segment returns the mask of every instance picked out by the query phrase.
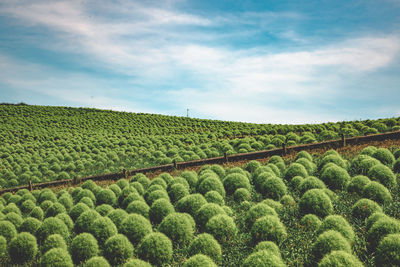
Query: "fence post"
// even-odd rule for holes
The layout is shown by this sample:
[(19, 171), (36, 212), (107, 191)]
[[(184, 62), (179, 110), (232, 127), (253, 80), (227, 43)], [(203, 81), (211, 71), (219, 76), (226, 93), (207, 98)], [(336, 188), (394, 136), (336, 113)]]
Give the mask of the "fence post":
[(128, 174), (126, 169), (123, 169), (123, 175), (125, 179), (128, 177)]
[(226, 152), (224, 152), (224, 159), (225, 163), (228, 163), (228, 157)]
[(344, 134), (342, 132), (341, 139), (342, 143), (342, 147), (345, 147), (346, 145), (346, 139)]
[(29, 191), (32, 192), (33, 190), (32, 183), (30, 179), (29, 181)]
[(283, 143), (282, 146), (283, 151), (283, 155), (287, 155), (287, 150), (286, 143)]
[(173, 161), (173, 165), (176, 170), (178, 169), (178, 165), (175, 159)]

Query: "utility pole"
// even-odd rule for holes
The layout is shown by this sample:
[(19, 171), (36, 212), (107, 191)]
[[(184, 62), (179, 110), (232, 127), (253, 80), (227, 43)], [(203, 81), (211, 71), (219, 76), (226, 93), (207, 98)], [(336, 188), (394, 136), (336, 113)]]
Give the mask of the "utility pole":
[(189, 109), (187, 109), (187, 117), (189, 117)]

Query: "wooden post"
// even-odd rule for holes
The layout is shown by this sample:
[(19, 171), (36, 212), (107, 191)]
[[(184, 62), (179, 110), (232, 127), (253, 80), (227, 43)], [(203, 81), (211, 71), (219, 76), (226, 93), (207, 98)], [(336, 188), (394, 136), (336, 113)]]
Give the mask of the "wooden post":
[(224, 152), (224, 159), (225, 163), (228, 163), (228, 157), (226, 152)]
[(123, 169), (123, 174), (124, 178), (128, 178), (128, 174), (126, 169)]
[(32, 183), (30, 179), (29, 181), (29, 191), (32, 192), (33, 190)]
[(345, 147), (346, 145), (346, 139), (344, 134), (342, 132), (341, 139), (342, 143), (342, 147)]
[(287, 154), (287, 150), (286, 143), (283, 143), (282, 146), (283, 151), (283, 155), (286, 155)]
[(178, 169), (178, 165), (175, 159), (173, 161), (173, 165), (175, 169)]
[(78, 179), (75, 175), (73, 178), (73, 183), (74, 185), (78, 184)]

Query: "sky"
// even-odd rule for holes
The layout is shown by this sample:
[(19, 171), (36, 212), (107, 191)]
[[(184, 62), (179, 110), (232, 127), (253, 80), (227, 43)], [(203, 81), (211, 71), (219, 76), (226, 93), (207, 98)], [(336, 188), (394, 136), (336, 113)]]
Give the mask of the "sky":
[(174, 0), (155, 1), (101, 0), (62, 1), (52, 0), (0, 0), (0, 102), (110, 109), (120, 111), (153, 113), (186, 117), (189, 108), (189, 117), (260, 123), (286, 123), (290, 124), (400, 117), (400, 0), (366, 0), (246, 1), (202, 0), (196, 1)]

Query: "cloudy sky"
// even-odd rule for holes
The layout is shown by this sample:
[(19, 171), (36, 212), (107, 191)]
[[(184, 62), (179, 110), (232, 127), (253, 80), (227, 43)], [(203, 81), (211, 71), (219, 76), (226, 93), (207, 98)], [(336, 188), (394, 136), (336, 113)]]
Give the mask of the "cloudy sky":
[(29, 104), (86, 107), (185, 116), (188, 108), (190, 117), (265, 123), (309, 123), (400, 116), (400, 0), (367, 0), (241, 1), (175, 0), (168, 1), (88, 0), (74, 1), (34, 0), (0, 0), (0, 102), (25, 102)]

